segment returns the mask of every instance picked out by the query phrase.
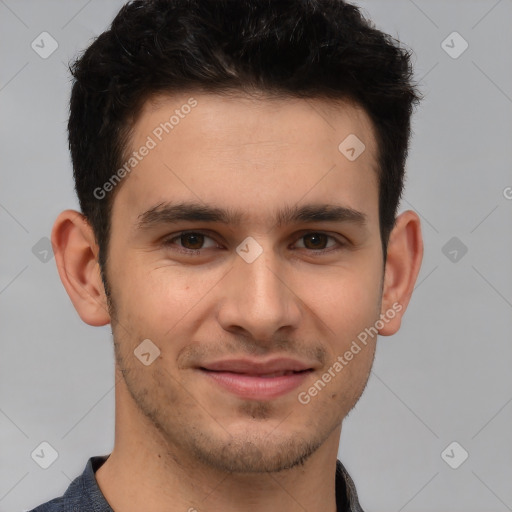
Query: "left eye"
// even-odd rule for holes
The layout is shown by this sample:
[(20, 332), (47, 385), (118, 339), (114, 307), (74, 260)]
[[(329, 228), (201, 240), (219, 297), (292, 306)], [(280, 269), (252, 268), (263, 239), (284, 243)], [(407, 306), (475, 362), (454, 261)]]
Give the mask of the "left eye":
[(314, 250), (323, 250), (327, 248), (327, 243), (328, 239), (333, 240), (336, 245), (336, 241), (333, 237), (321, 232), (312, 232), (301, 236), (299, 239), (307, 242), (302, 244), (304, 248)]

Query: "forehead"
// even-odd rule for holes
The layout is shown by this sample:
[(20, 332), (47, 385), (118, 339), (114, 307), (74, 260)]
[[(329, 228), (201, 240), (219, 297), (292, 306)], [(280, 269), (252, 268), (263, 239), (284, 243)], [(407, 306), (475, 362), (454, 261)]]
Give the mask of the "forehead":
[[(374, 126), (364, 109), (352, 101), (315, 98), (297, 98), (260, 93), (246, 94), (234, 91), (221, 94), (179, 94), (171, 96), (162, 95), (154, 97), (146, 102), (134, 127), (132, 143), (149, 133), (159, 142), (172, 144), (173, 138), (187, 143), (186, 147), (175, 147), (176, 152), (194, 146), (197, 141), (202, 147), (217, 146), (218, 141), (225, 145), (230, 142), (239, 146), (248, 145), (248, 150), (255, 149), (259, 144), (276, 146), (281, 143), (302, 145), (303, 150), (311, 152), (320, 146), (324, 150), (327, 143), (337, 150), (341, 135), (357, 135), (363, 140), (367, 150), (365, 159), (370, 160), (376, 155), (376, 144)], [(375, 158), (372, 166), (377, 170)]]
[(316, 99), (300, 99), (239, 95), (221, 95), (197, 93), (157, 97), (146, 103), (134, 126), (128, 152), (133, 164), (118, 192), (113, 208), (129, 208), (133, 213), (145, 211), (157, 204), (170, 201), (193, 201), (216, 206), (223, 205), (235, 210), (248, 212), (248, 218), (263, 219), (266, 211), (276, 212), (278, 206), (292, 207), (302, 201), (318, 203), (322, 201), (364, 211), (370, 216), (377, 211), (377, 150), (373, 126), (363, 109), (351, 103)]

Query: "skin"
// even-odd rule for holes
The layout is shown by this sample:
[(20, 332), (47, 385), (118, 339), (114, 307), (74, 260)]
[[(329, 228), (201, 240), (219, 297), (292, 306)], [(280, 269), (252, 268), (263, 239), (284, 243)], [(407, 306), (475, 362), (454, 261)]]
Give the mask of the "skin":
[[(116, 427), (113, 453), (95, 475), (103, 493), (115, 511), (241, 511), (335, 511), (334, 474), (342, 422), (362, 394), (373, 363), (376, 336), (307, 404), (299, 403), (298, 392), (308, 390), (349, 348), (358, 335), (398, 303), (402, 308), (378, 332), (389, 336), (398, 330), (420, 268), (423, 251), (419, 217), (410, 210), (400, 215), (391, 234), (385, 270), (379, 229), (376, 145), (372, 123), (362, 109), (349, 103), (236, 95), (195, 94), (197, 106), (140, 162), (115, 190), (107, 271), (112, 301), (110, 312), (97, 261), (98, 249), (92, 230), (81, 214), (71, 210), (62, 212), (55, 223), (51, 238), (61, 279), (81, 319), (94, 327), (112, 323), (116, 357)], [(295, 357), (315, 368), (297, 390), (270, 400), (241, 399), (216, 385), (196, 366), (228, 357), (266, 357), (271, 356)], [(238, 225), (204, 222), (160, 223), (144, 230), (137, 228), (140, 214), (166, 201), (188, 201), (236, 210), (246, 215)], [(280, 208), (326, 203), (351, 208), (365, 215), (365, 224), (349, 221), (276, 224), (275, 213)], [(138, 149), (157, 126), (190, 98), (177, 95), (148, 102), (137, 120), (130, 145)], [(367, 148), (355, 161), (349, 161), (337, 147), (350, 134), (356, 134)], [(133, 354), (143, 339), (150, 339), (160, 349), (160, 357), (146, 367)], [(248, 235), (254, 238), (264, 251), (254, 262), (246, 263), (235, 250)], [(206, 238), (179, 238), (183, 230), (200, 231)], [(199, 247), (200, 251), (190, 255), (179, 251)], [(319, 232), (334, 238), (312, 236)]]

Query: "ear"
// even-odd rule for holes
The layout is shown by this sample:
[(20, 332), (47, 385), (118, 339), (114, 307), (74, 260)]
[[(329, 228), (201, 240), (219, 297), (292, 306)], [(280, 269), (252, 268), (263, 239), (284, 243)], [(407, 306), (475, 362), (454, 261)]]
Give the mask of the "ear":
[(75, 210), (65, 210), (57, 218), (52, 229), (51, 240), (58, 271), (62, 282), (73, 304), (81, 319), (86, 323), (93, 326), (101, 326), (110, 323), (106, 295), (101, 277), (98, 259), (99, 248), (96, 242), (93, 230), (83, 215)]
[(394, 227), (390, 235), (388, 246), (383, 288), (381, 311), (381, 317), (385, 326), (378, 333), (385, 336), (394, 334), (399, 330), (402, 318), (409, 303), (420, 268), (423, 256), (423, 242), (421, 232), (420, 219), (415, 212), (408, 210), (397, 217)]

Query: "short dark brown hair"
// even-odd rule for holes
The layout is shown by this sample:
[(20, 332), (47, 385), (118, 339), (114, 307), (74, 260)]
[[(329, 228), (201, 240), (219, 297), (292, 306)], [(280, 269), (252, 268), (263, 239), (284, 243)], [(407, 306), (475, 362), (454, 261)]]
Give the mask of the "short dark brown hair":
[(378, 147), (380, 228), (384, 257), (403, 189), (404, 171), (410, 136), (410, 120), (413, 108), (421, 97), (412, 82), (411, 52), (390, 36), (376, 29), (361, 13), (358, 8), (341, 0), (136, 0), (124, 5), (108, 29), (99, 36), (71, 66), (73, 81), (68, 128), (76, 191), (82, 212), (92, 227), (99, 247), (99, 261), (104, 279), (114, 192), (99, 200), (94, 191), (105, 184), (123, 164), (131, 131), (141, 108), (147, 100), (158, 94), (198, 91), (218, 93), (253, 90), (292, 97), (352, 100), (365, 109), (375, 128)]

